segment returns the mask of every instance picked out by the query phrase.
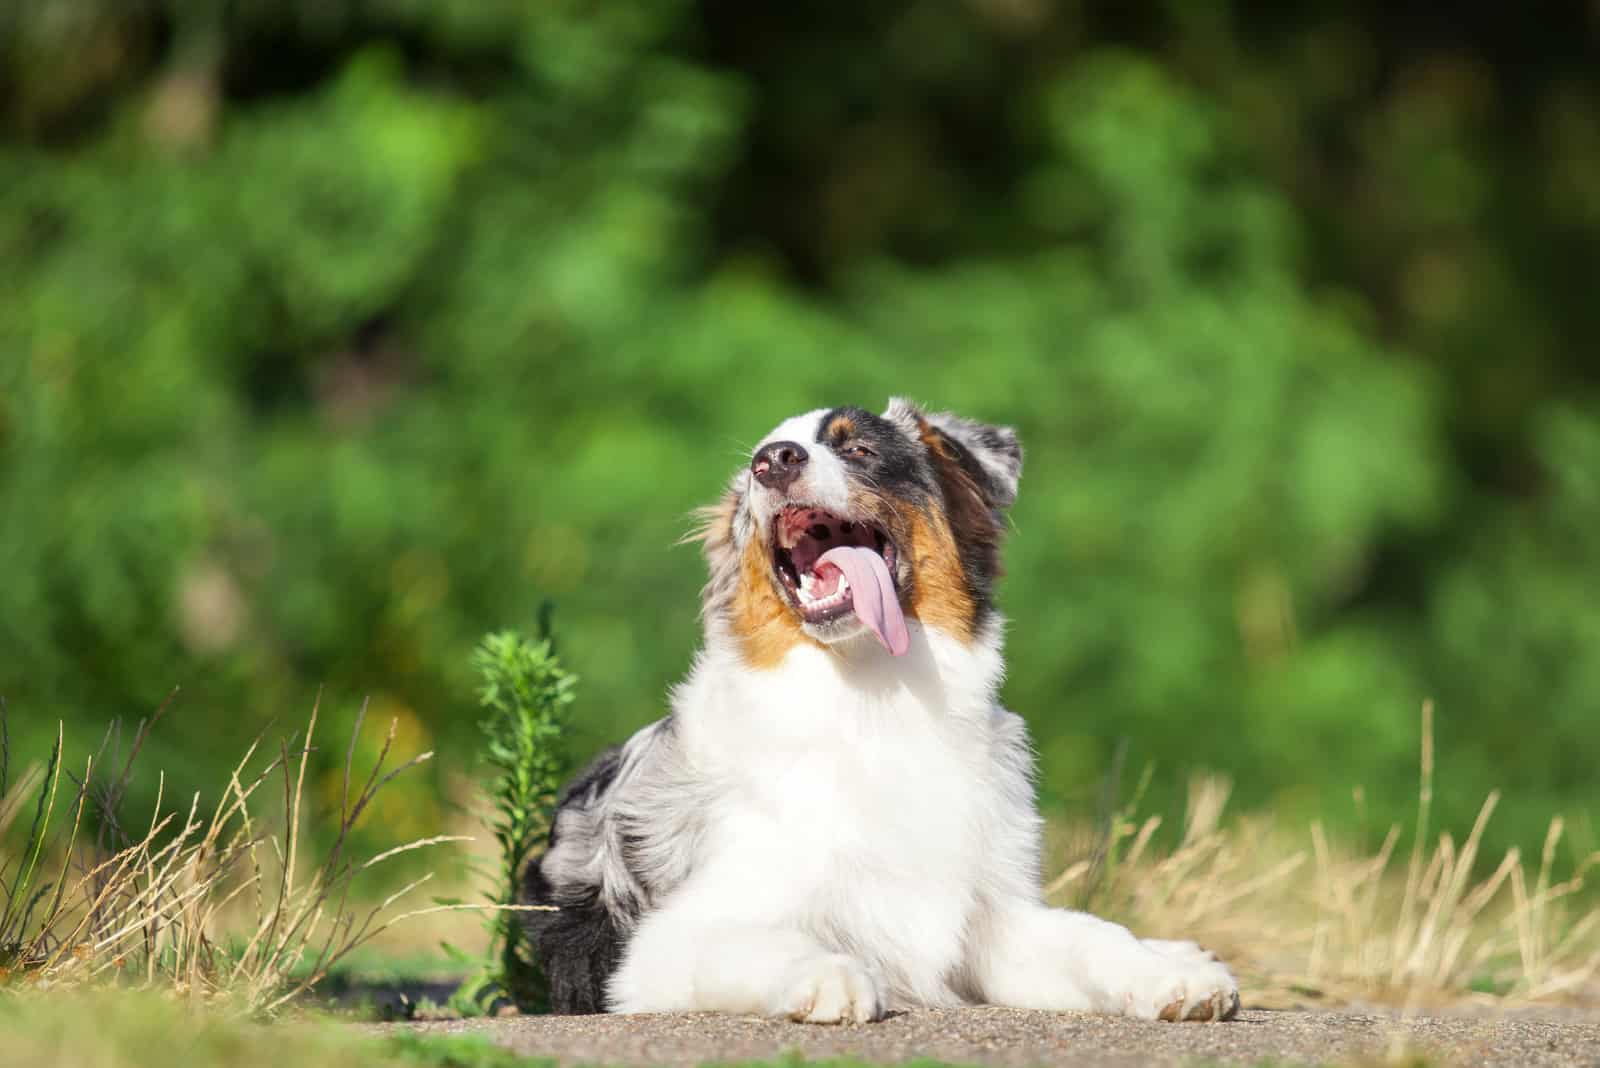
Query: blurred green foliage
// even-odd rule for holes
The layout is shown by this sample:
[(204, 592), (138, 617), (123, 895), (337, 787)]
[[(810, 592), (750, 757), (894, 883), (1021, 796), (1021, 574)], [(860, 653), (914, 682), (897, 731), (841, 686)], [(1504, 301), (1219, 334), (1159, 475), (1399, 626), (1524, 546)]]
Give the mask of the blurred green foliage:
[[(271, 716), (301, 717), (318, 685), (349, 715), (363, 694), (446, 751), (440, 774), (472, 775), (472, 642), (553, 596), (565, 617), (565, 659), (586, 681), (579, 749), (590, 749), (658, 716), (695, 643), (699, 559), (673, 542), (767, 427), (806, 407), (883, 401), (892, 392), (1018, 426), (1029, 452), (1002, 600), (1012, 622), (1007, 700), (1035, 726), (1049, 805), (1083, 813), (1119, 739), (1171, 803), (1193, 766), (1231, 771), (1243, 802), (1346, 822), (1401, 817), (1415, 798), (1418, 704), (1439, 699), (1440, 815), (1462, 824), (1491, 786), (1508, 791), (1491, 840), (1533, 842), (1557, 809), (1593, 844), (1600, 738), (1600, 439), (1593, 270), (1600, 229), (1600, 78), (1585, 58), (1597, 26), (1582, 7), (1521, 21), (1470, 8), (1401, 17), (1385, 5), (1111, 4), (1046, 0), (785, 5), (404, 0), (11, 0), (0, 7), (0, 692), (41, 739), (60, 716), (80, 731), (148, 710), (177, 682), (188, 690), (152, 758), (180, 782), (209, 782)], [(405, 815), (427, 823), (436, 801), (416, 796)]]

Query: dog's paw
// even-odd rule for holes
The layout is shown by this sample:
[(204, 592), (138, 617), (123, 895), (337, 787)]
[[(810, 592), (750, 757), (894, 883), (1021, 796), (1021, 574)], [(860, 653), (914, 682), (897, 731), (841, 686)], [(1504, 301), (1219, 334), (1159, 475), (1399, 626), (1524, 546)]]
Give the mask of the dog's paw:
[(807, 958), (791, 969), (783, 981), (775, 1014), (800, 1022), (821, 1023), (864, 1023), (881, 1019), (884, 1014), (885, 1002), (881, 984), (864, 966), (849, 956), (836, 954)]
[(1151, 955), (1124, 986), (1120, 1009), (1125, 1015), (1168, 1021), (1222, 1021), (1232, 1019), (1240, 1009), (1238, 985), (1228, 968), (1214, 954), (1193, 942), (1153, 940), (1143, 940)]

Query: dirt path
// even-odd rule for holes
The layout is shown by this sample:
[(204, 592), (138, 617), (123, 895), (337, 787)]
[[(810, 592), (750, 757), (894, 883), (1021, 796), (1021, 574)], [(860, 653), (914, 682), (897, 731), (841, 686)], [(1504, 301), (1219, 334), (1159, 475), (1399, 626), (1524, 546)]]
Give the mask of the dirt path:
[(751, 1018), (703, 1015), (671, 1016), (529, 1017), (391, 1025), (438, 1033), (477, 1033), (525, 1054), (555, 1057), (565, 1064), (684, 1066), (765, 1058), (795, 1050), (812, 1059), (847, 1056), (888, 1064), (927, 1056), (952, 1063), (1027, 1068), (1061, 1065), (1113, 1068), (1193, 1063), (1254, 1064), (1263, 1061), (1324, 1064), (1382, 1057), (1397, 1048), (1429, 1053), (1441, 1064), (1600, 1068), (1600, 1024), (1592, 1013), (1561, 1017), (1435, 1017), (1404, 1020), (1385, 1014), (1248, 1010), (1228, 1024), (1167, 1024), (1110, 1017), (986, 1009), (920, 1010), (871, 1025), (828, 1027)]

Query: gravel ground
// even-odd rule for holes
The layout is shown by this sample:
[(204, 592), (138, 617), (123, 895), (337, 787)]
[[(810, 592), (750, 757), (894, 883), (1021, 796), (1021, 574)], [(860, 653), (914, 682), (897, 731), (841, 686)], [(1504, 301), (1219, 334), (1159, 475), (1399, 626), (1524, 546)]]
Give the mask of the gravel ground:
[(1221, 1024), (1171, 1024), (1102, 1016), (976, 1008), (906, 1012), (877, 1024), (828, 1027), (745, 1017), (705, 1015), (643, 1016), (526, 1017), (384, 1025), (384, 1031), (402, 1027), (426, 1032), (479, 1034), (524, 1054), (555, 1057), (565, 1064), (682, 1066), (767, 1058), (792, 1050), (814, 1059), (847, 1055), (888, 1064), (926, 1056), (953, 1063), (1024, 1068), (1065, 1065), (1095, 1068), (1192, 1064), (1255, 1064), (1262, 1061), (1321, 1064), (1371, 1061), (1402, 1050), (1429, 1054), (1431, 1064), (1600, 1067), (1600, 1020), (1592, 1014), (1525, 1016), (1449, 1016), (1402, 1019), (1390, 1013), (1246, 1010), (1233, 1022)]

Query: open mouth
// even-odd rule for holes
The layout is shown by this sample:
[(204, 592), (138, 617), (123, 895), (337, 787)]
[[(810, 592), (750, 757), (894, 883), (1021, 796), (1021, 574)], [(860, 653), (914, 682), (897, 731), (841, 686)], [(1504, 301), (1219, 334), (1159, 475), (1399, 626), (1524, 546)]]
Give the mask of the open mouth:
[(881, 528), (871, 522), (841, 517), (822, 509), (804, 506), (787, 506), (774, 519), (772, 559), (780, 583), (806, 623), (828, 623), (854, 613), (895, 656), (904, 652), (908, 643), (905, 621), (899, 604), (895, 570), (897, 551), (893, 542)]

